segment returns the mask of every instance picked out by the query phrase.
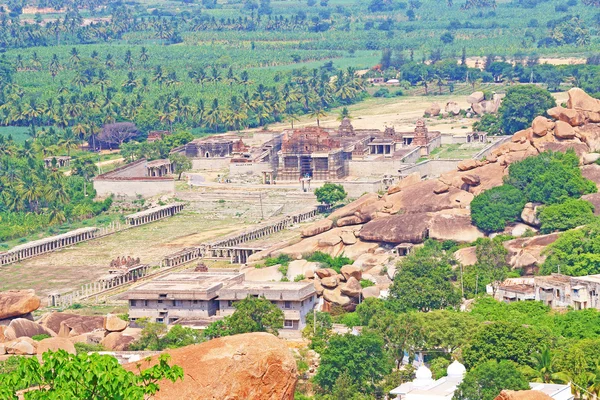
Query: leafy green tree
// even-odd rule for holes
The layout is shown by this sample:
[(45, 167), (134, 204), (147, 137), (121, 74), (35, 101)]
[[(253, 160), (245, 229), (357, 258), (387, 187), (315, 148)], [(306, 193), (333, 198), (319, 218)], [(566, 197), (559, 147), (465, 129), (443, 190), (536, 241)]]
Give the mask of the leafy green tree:
[(457, 306), (460, 302), (460, 295), (451, 280), (453, 276), (452, 267), (456, 262), (452, 255), (442, 250), (441, 244), (433, 241), (427, 241), (423, 247), (417, 249), (400, 263), (389, 292), (389, 296), (394, 308), (400, 311), (414, 310), (427, 311)]
[(325, 348), (332, 334), (332, 319), (330, 313), (322, 312), (317, 312), (314, 316), (308, 315), (306, 321), (306, 326), (302, 332), (302, 336), (310, 341), (309, 348), (320, 354)]
[(484, 114), (479, 121), (474, 122), (473, 127), (473, 131), (479, 131), (488, 133), (490, 135), (499, 135), (503, 134), (501, 121), (499, 115), (489, 114)]
[(482, 279), (481, 283), (484, 288), (489, 282), (492, 286), (494, 296), (500, 283), (506, 279), (509, 269), (507, 261), (508, 252), (498, 237), (491, 240), (486, 238), (478, 240), (476, 246), (476, 250), (477, 262), (475, 266)]
[(268, 332), (277, 335), (279, 329), (283, 328), (283, 324), (284, 316), (282, 311), (275, 305), (263, 297), (260, 298), (249, 296), (247, 298), (234, 303), (234, 308), (236, 309), (232, 315), (211, 324), (204, 333), (207, 338), (211, 338), (253, 332)]
[(159, 391), (158, 381), (165, 379), (175, 382), (183, 378), (183, 370), (177, 366), (170, 366), (168, 362), (169, 358), (166, 354), (161, 356), (157, 365), (145, 370), (138, 369), (137, 374), (124, 369), (113, 356), (94, 354), (71, 355), (62, 350), (55, 352), (47, 352), (42, 355), (43, 363), (39, 362), (37, 358), (20, 358), (19, 365), (15, 370), (6, 374), (0, 375), (0, 398), (17, 399), (17, 390), (29, 389), (25, 395), (27, 399), (53, 400), (66, 399), (88, 399), (92, 400), (109, 399), (148, 399)]
[(535, 117), (541, 115), (545, 115), (547, 110), (557, 105), (549, 91), (534, 85), (519, 85), (510, 87), (505, 96), (499, 109), (499, 113), (502, 124), (502, 128), (505, 133), (510, 134), (528, 128)]
[(315, 189), (315, 194), (319, 202), (331, 205), (342, 201), (348, 196), (344, 188), (341, 184), (326, 183), (319, 188)]
[(452, 400), (494, 400), (502, 390), (525, 390), (529, 389), (528, 383), (524, 376), (518, 369), (514, 362), (504, 360), (499, 362), (492, 360), (483, 363), (468, 371), (464, 379), (455, 392)]
[(185, 172), (191, 170), (192, 166), (192, 163), (190, 159), (184, 155), (177, 153), (173, 153), (169, 155), (169, 159), (174, 165), (174, 171), (178, 176), (178, 180), (181, 180), (181, 175)]
[(549, 205), (542, 208), (538, 215), (541, 223), (541, 232), (545, 234), (557, 231), (563, 231), (587, 224), (595, 218), (593, 205), (587, 201), (578, 199), (569, 199), (562, 203)]
[(507, 184), (490, 189), (476, 196), (471, 203), (471, 217), (474, 225), (486, 232), (495, 232), (503, 230), (508, 222), (515, 222), (519, 217), (526, 203), (526, 199), (521, 191), (513, 186)]
[(596, 219), (581, 229), (572, 230), (562, 233), (558, 239), (548, 247), (547, 252), (548, 256), (540, 269), (540, 274), (549, 274), (553, 272), (558, 272), (559, 267), (561, 273), (566, 275), (577, 276), (596, 274), (600, 273), (600, 255), (598, 249), (600, 249), (600, 222)]
[(548, 337), (544, 332), (533, 327), (527, 327), (518, 324), (506, 322), (496, 322), (483, 326), (472, 338), (469, 343), (463, 350), (463, 359), (467, 368), (471, 368), (488, 360), (510, 360), (522, 365), (531, 364), (531, 355), (538, 351), (546, 345), (548, 341)]
[(341, 335), (335, 335), (330, 339), (329, 344), (321, 355), (321, 364), (313, 380), (327, 393), (331, 393), (339, 377), (344, 373), (349, 375), (359, 390), (363, 393), (373, 393), (374, 385), (390, 372), (391, 365), (384, 349), (384, 343), (382, 339), (373, 333), (367, 332), (357, 336), (351, 334)]

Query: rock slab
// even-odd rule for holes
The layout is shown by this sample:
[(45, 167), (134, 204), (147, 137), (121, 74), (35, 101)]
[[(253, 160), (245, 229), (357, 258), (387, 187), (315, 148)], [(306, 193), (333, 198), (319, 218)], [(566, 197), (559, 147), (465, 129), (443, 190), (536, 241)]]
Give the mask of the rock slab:
[[(159, 381), (160, 390), (154, 398), (158, 400), (184, 399), (188, 400), (229, 399), (261, 400), (266, 399), (293, 400), (297, 377), (296, 361), (284, 341), (268, 333), (249, 333), (215, 339), (201, 344), (169, 350), (171, 358), (170, 362), (183, 368), (185, 376), (183, 381), (172, 382), (166, 381)], [(137, 371), (136, 365), (141, 363), (141, 368), (145, 369), (156, 364), (159, 356), (154, 356), (148, 361), (126, 364), (125, 368), (131, 371)]]
[(8, 291), (0, 292), (0, 320), (20, 316), (36, 310), (40, 307), (41, 302), (39, 297), (35, 295), (35, 290), (10, 290)]

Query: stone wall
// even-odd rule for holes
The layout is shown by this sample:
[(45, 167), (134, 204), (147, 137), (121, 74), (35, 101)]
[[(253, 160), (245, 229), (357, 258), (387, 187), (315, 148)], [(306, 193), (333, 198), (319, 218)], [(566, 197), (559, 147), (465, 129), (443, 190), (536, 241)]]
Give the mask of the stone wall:
[(192, 163), (192, 170), (216, 170), (225, 169), (229, 167), (230, 162), (231, 158), (227, 157), (228, 158), (211, 158), (207, 159), (197, 158), (191, 159)]
[(371, 161), (367, 160), (349, 160), (349, 175), (355, 177), (363, 178), (368, 177), (375, 177), (373, 176), (381, 177), (384, 175), (397, 175), (399, 169), (405, 165), (399, 160), (387, 159), (389, 160), (375, 160)]
[(270, 163), (266, 162), (262, 162), (258, 163), (230, 163), (229, 166), (230, 175), (238, 175), (251, 174), (261, 176), (263, 171), (272, 171), (273, 169)]
[(150, 197), (158, 195), (175, 195), (175, 183), (174, 179), (165, 178), (135, 179), (128, 180), (102, 179), (98, 176), (93, 182), (93, 186), (97, 193), (97, 198), (106, 198), (112, 194), (125, 197), (134, 198), (138, 195), (145, 197)]
[(451, 171), (456, 170), (458, 163), (462, 161), (458, 159), (440, 159), (438, 160), (426, 160), (417, 164), (413, 165), (407, 165), (400, 168), (399, 171), (401, 176), (406, 176), (411, 174), (415, 172), (419, 172), (422, 177), (429, 176), (437, 176), (443, 173)]
[(380, 191), (385, 189), (382, 180), (371, 180), (369, 181), (341, 181), (333, 182), (331, 183), (341, 184), (344, 188), (347, 193), (349, 198), (357, 198), (361, 196), (366, 193), (376, 193)]
[(481, 159), (488, 156), (494, 150), (510, 140), (511, 140), (512, 136), (503, 136), (495, 138), (495, 141), (487, 146), (479, 152), (472, 158), (476, 159)]

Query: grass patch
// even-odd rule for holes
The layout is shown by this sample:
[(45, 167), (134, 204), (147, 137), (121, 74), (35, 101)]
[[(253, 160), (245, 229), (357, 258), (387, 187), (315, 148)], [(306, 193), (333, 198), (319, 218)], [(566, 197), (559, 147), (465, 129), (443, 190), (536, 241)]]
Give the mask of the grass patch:
[(307, 257), (307, 261), (316, 262), (327, 265), (328, 268), (334, 269), (337, 273), (341, 273), (341, 268), (345, 265), (349, 265), (353, 264), (354, 260), (344, 256), (343, 254), (339, 256), (335, 257), (331, 257), (331, 256), (322, 252), (316, 252)]

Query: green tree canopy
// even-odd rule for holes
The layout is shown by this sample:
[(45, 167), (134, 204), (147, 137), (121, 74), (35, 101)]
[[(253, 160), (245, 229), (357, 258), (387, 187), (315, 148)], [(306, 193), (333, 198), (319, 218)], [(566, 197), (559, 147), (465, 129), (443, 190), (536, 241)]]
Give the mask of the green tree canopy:
[(468, 371), (464, 379), (455, 392), (453, 400), (492, 400), (496, 398), (502, 390), (525, 390), (529, 389), (528, 382), (513, 362), (505, 360), (499, 362), (492, 360), (483, 363)]
[(443, 250), (440, 243), (433, 241), (427, 241), (423, 247), (417, 249), (400, 263), (389, 292), (389, 296), (393, 307), (400, 311), (416, 310), (427, 311), (457, 306), (460, 302), (460, 294), (451, 280), (453, 276), (452, 267), (456, 262), (452, 255)]
[(277, 335), (279, 330), (283, 327), (284, 316), (282, 311), (275, 305), (263, 297), (256, 297), (248, 296), (247, 298), (234, 303), (235, 311), (232, 315), (211, 324), (204, 333), (206, 337), (211, 338), (237, 334), (255, 332), (268, 332)]
[(174, 165), (174, 171), (178, 176), (178, 180), (181, 180), (182, 173), (188, 171), (192, 169), (192, 163), (190, 159), (184, 155), (177, 153), (173, 153), (169, 155), (169, 159)]
[(580, 276), (600, 273), (600, 222), (596, 219), (582, 229), (572, 230), (562, 233), (558, 239), (548, 247), (546, 251), (548, 255), (539, 272), (546, 275), (554, 272), (558, 272), (559, 266), (561, 273), (573, 276)]
[(503, 100), (499, 110), (503, 131), (508, 134), (513, 134), (518, 131), (528, 128), (535, 117), (541, 115), (545, 115), (547, 110), (557, 105), (549, 91), (534, 85), (517, 85), (509, 88)]
[(327, 347), (321, 355), (321, 364), (313, 380), (326, 392), (330, 392), (342, 374), (347, 374), (363, 393), (371, 393), (374, 388), (374, 384), (379, 382), (391, 369), (391, 364), (384, 350), (384, 341), (374, 333), (367, 333), (355, 336), (351, 334), (341, 335), (335, 335), (331, 338)]
[(592, 204), (587, 201), (579, 199), (567, 199), (564, 203), (548, 205), (542, 208), (538, 215), (541, 223), (541, 232), (545, 234), (557, 231), (563, 231), (584, 225), (594, 220), (594, 208)]
[(331, 205), (339, 202), (344, 200), (347, 196), (346, 192), (342, 185), (330, 183), (326, 183), (319, 188), (315, 189), (315, 194), (319, 202)]
[(513, 186), (507, 184), (484, 191), (475, 197), (471, 203), (471, 217), (474, 225), (486, 232), (495, 232), (504, 230), (507, 223), (516, 221), (520, 216), (526, 202), (526, 200), (522, 192)]
[(471, 368), (488, 360), (510, 360), (523, 365), (531, 363), (531, 355), (545, 345), (548, 340), (546, 333), (533, 327), (526, 327), (522, 325), (508, 322), (495, 322), (483, 326), (472, 338), (467, 346), (463, 349), (463, 359), (467, 368)]
[(167, 379), (173, 382), (183, 378), (183, 370), (177, 366), (170, 366), (168, 362), (169, 358), (166, 354), (161, 356), (158, 364), (146, 370), (138, 370), (137, 374), (126, 370), (119, 364), (116, 358), (107, 355), (91, 354), (70, 355), (61, 349), (57, 352), (47, 352), (42, 355), (43, 363), (39, 362), (37, 358), (20, 358), (18, 367), (8, 374), (0, 375), (0, 398), (7, 399), (17, 399), (16, 392), (23, 389), (32, 388), (25, 395), (25, 399), (38, 400), (88, 399), (92, 400), (111, 399), (147, 399), (159, 391), (158, 380)]

